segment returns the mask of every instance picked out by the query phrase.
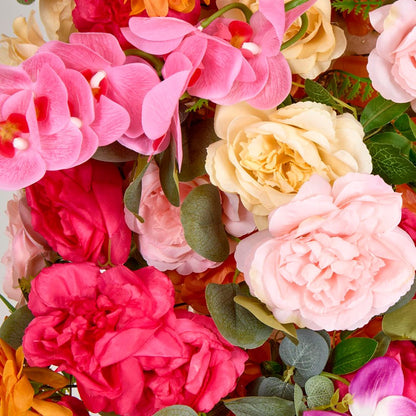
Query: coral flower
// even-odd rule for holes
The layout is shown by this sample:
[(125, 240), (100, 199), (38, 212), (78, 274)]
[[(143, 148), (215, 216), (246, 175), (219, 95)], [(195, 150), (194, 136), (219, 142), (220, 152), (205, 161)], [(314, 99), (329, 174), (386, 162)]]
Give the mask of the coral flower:
[[(50, 401), (46, 401), (34, 396), (34, 391), (27, 376), (23, 367), (24, 357), (22, 347), (19, 347), (16, 351), (0, 338), (0, 416), (33, 416), (37, 415), (48, 416), (72, 416), (72, 411), (65, 407), (59, 405)], [(47, 369), (36, 369), (32, 368), (27, 370), (35, 370), (37, 374), (36, 379), (40, 382), (39, 375), (45, 384), (54, 384), (54, 387), (60, 388), (66, 385), (66, 381), (56, 384), (56, 378), (62, 377)], [(62, 379), (66, 380), (63, 376)]]

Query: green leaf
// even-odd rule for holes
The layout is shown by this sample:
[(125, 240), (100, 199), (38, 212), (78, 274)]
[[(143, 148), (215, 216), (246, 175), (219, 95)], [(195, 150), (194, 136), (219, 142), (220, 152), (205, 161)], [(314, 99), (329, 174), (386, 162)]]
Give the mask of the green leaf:
[(416, 176), (416, 166), (400, 153), (399, 149), (393, 146), (387, 144), (366, 142), (366, 144), (372, 158), (373, 165), (373, 169), (372, 173), (380, 175), (388, 184), (396, 185), (411, 182), (415, 180)]
[(391, 337), (392, 340), (411, 340), (416, 341), (416, 327), (415, 323), (416, 311), (416, 300), (412, 300), (404, 306), (399, 309), (384, 315), (382, 323), (383, 332), (387, 335)]
[(217, 403), (215, 407), (206, 414), (206, 416), (229, 416), (229, 411), (225, 406), (223, 402), (222, 401), (218, 403)]
[(179, 207), (180, 203), (178, 172), (175, 154), (175, 146), (173, 141), (171, 139), (171, 143), (167, 149), (163, 152), (155, 157), (155, 159), (159, 167), (159, 176), (162, 189), (166, 197), (170, 203), (174, 206)]
[(256, 396), (270, 397), (273, 396), (282, 398), (287, 400), (294, 401), (294, 385), (287, 383), (276, 377), (260, 377), (254, 381), (254, 386), (252, 394)]
[(308, 96), (310, 100), (320, 103), (325, 104), (332, 107), (336, 110), (341, 113), (343, 112), (343, 108), (325, 88), (320, 84), (316, 82), (306, 78), (305, 83), (305, 91)]
[(153, 415), (154, 416), (198, 416), (198, 414), (191, 408), (187, 406), (183, 405), (173, 405), (160, 410)]
[(195, 188), (188, 194), (181, 207), (181, 222), (183, 226), (185, 238), (190, 247), (202, 256), (212, 261), (219, 262), (225, 261), (229, 254), (229, 243), (222, 220), (222, 211), (219, 192), (217, 188), (210, 184), (205, 184)]
[(369, 361), (374, 355), (378, 345), (377, 341), (367, 338), (355, 337), (357, 338), (349, 338), (342, 341), (336, 346), (333, 352), (333, 367), (332, 372), (335, 374), (348, 374), (357, 370)]
[(25, 5), (29, 5), (33, 3), (34, 3), (35, 0), (17, 0), (18, 3), (21, 4)]
[(225, 406), (237, 416), (293, 416), (295, 410), (293, 402), (277, 397), (245, 397), (243, 398), (235, 399), (224, 401)]
[(378, 345), (373, 357), (373, 358), (380, 357), (385, 355), (387, 351), (391, 341), (391, 338), (382, 331), (381, 330), (374, 338), (378, 343)]
[(416, 139), (416, 125), (409, 116), (408, 114), (403, 114), (395, 120), (394, 125), (395, 128), (410, 141), (415, 141)]
[(365, 134), (370, 131), (383, 126), (387, 124), (394, 119), (398, 118), (400, 116), (409, 108), (410, 104), (408, 103), (402, 103), (400, 104), (387, 100), (380, 96), (378, 96), (370, 101), (364, 109), (361, 115), (360, 121), (363, 126)]
[(370, 143), (378, 143), (387, 144), (395, 147), (400, 149), (401, 153), (408, 155), (411, 146), (411, 142), (407, 138), (402, 135), (398, 134), (394, 132), (384, 132), (375, 135), (370, 138)]
[(296, 345), (287, 337), (284, 338), (281, 343), (279, 349), (279, 353), (281, 358), (286, 365), (293, 366), (297, 369), (301, 376), (307, 379), (322, 372), (328, 360), (329, 350), (326, 340), (320, 334), (308, 329), (297, 329), (298, 345)]
[(113, 142), (112, 144), (98, 148), (92, 158), (101, 161), (118, 163), (121, 162), (133, 161), (137, 159), (138, 153), (134, 152), (134, 151), (123, 146), (118, 142)]
[(0, 328), (0, 338), (2, 339), (13, 348), (16, 349), (22, 345), (22, 341), (25, 329), (34, 318), (34, 316), (26, 305), (20, 308), (16, 309), (11, 315), (7, 317), (3, 323)]
[(141, 181), (149, 165), (148, 158), (149, 157), (140, 155), (137, 160), (137, 165), (135, 170), (135, 174), (133, 180), (127, 188), (124, 194), (124, 203), (127, 209), (131, 212), (137, 217), (138, 217), (139, 208), (141, 196)]
[(102, 416), (120, 416), (114, 412), (100, 412), (98, 413)]
[(283, 332), (289, 335), (294, 339), (297, 339), (296, 333), (296, 329), (294, 324), (282, 324), (278, 322), (266, 305), (256, 298), (252, 296), (245, 296), (239, 295), (234, 298), (235, 302), (251, 312), (256, 318), (268, 326)]
[(303, 401), (303, 392), (301, 387), (297, 384), (295, 384), (294, 389), (294, 404), (295, 408), (296, 416), (301, 416), (303, 412), (307, 410), (307, 408)]
[(401, 308), (411, 301), (416, 293), (416, 279), (414, 279), (413, 283), (409, 291), (402, 296), (395, 304), (388, 309), (385, 313), (389, 313)]
[(328, 405), (334, 392), (334, 386), (331, 380), (323, 376), (317, 375), (310, 378), (306, 381), (305, 388), (305, 392), (307, 396), (307, 403), (310, 408)]
[(182, 136), (183, 160), (179, 175), (179, 180), (183, 182), (191, 181), (195, 178), (206, 174), (205, 167), (205, 162), (207, 153), (206, 150), (209, 145), (219, 140), (219, 139), (214, 130), (214, 119), (206, 119), (182, 128)]
[(209, 311), (220, 333), (232, 344), (245, 348), (251, 349), (261, 346), (271, 335), (272, 329), (261, 322), (252, 314), (244, 308), (234, 302), (234, 297), (240, 293), (238, 285), (233, 283), (224, 285), (210, 283), (206, 289), (206, 300)]

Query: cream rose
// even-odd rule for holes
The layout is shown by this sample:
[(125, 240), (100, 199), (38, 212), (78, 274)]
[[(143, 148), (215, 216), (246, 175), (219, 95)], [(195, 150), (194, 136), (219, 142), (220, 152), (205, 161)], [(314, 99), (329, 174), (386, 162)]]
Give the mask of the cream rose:
[[(304, 78), (308, 78), (312, 79), (328, 69), (332, 60), (341, 56), (345, 50), (347, 45), (346, 39), (343, 30), (335, 25), (331, 25), (331, 5), (330, 0), (317, 0), (311, 8), (306, 11), (309, 22), (307, 31), (303, 37), (291, 46), (283, 50), (282, 53), (287, 60), (291, 69), (292, 73), (297, 74)], [(288, 40), (298, 33), (301, 27), (301, 21), (299, 17), (289, 28), (286, 32), (284, 37), (284, 41)]]
[(364, 132), (360, 123), (349, 114), (337, 115), (333, 109), (325, 105), (313, 102), (301, 102), (276, 110), (258, 110), (245, 103), (241, 103), (231, 106), (218, 106), (215, 115), (215, 132), (222, 139), (210, 145), (207, 150), (206, 169), (210, 177), (211, 182), (225, 192), (238, 193), (245, 207), (255, 215), (258, 228), (264, 228), (267, 224), (259, 217), (265, 217), (275, 208), (290, 201), (302, 185), (314, 174), (318, 174), (331, 181), (349, 172), (371, 173), (372, 167), (371, 157), (363, 141)]
[(72, 15), (72, 11), (75, 7), (75, 0), (40, 0), (39, 5), (40, 16), (50, 40), (59, 40), (64, 42), (68, 42), (70, 34), (76, 31), (76, 29), (73, 23)]

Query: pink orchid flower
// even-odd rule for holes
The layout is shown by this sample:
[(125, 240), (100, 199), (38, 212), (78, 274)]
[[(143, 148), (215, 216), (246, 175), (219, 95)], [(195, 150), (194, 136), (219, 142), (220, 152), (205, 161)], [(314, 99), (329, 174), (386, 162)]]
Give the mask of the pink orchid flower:
[(133, 150), (137, 150), (137, 140), (144, 132), (142, 124), (142, 106), (145, 95), (160, 82), (159, 78), (155, 70), (146, 63), (138, 62), (126, 63), (126, 57), (117, 40), (113, 35), (106, 33), (72, 33), (69, 44), (58, 41), (49, 42), (42, 46), (41, 50), (50, 52), (61, 58), (66, 67), (81, 73), (88, 82), (94, 97), (95, 118), (92, 125), (99, 138), (99, 145), (103, 146), (118, 140)]
[[(399, 363), (391, 357), (380, 357), (372, 360), (358, 371), (354, 377), (349, 387), (349, 391), (353, 396), (353, 403), (349, 406), (349, 411), (352, 416), (407, 416), (416, 415), (416, 402), (402, 395), (404, 387), (404, 377)], [(303, 412), (303, 416), (340, 416), (341, 413), (312, 410)]]
[(41, 178), (47, 170), (56, 170), (69, 168), (81, 163), (92, 156), (98, 145), (98, 137), (89, 125), (94, 119), (93, 98), (88, 83), (81, 74), (66, 68), (61, 59), (49, 53), (38, 53), (17, 67), (0, 66), (0, 185), (2, 189), (13, 190), (28, 186)]

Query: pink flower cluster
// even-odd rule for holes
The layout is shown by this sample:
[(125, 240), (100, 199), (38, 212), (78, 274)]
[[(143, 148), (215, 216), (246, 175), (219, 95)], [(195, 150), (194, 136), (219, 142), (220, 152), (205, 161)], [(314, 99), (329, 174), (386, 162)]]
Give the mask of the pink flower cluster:
[(220, 335), (211, 318), (180, 310), (174, 311), (174, 288), (168, 277), (153, 267), (149, 267), (133, 271), (123, 266), (118, 266), (101, 273), (99, 268), (89, 263), (75, 264), (56, 264), (42, 271), (33, 282), (28, 305), (35, 317), (26, 330), (23, 342), (24, 352), (30, 366), (58, 366), (58, 370), (68, 372), (76, 377), (81, 397), (88, 408), (93, 412), (113, 411), (120, 415), (139, 416), (151, 416), (156, 411), (172, 404), (186, 404), (198, 411), (208, 411), (223, 397), (235, 388), (237, 378), (243, 372), (247, 354), (238, 348), (231, 345)]

